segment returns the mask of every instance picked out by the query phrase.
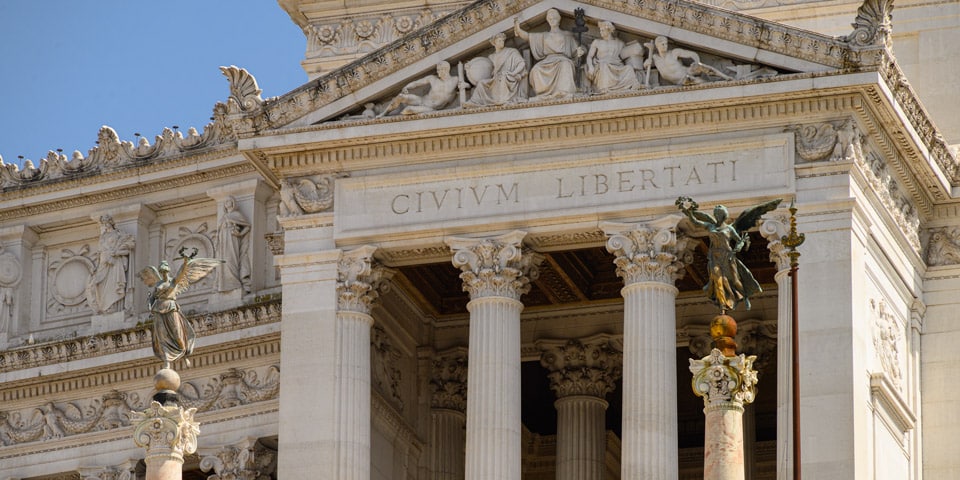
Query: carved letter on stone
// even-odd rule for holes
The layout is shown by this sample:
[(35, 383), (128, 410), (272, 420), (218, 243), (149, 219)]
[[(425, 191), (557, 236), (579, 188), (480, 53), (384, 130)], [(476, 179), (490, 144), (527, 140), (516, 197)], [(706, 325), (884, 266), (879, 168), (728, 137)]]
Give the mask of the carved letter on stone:
[(99, 314), (116, 312), (125, 309), (124, 300), (127, 291), (128, 281), (129, 258), (134, 248), (134, 236), (118, 230), (111, 216), (105, 215), (99, 218), (100, 233), (98, 260), (95, 272), (87, 284), (87, 301), (94, 312)]

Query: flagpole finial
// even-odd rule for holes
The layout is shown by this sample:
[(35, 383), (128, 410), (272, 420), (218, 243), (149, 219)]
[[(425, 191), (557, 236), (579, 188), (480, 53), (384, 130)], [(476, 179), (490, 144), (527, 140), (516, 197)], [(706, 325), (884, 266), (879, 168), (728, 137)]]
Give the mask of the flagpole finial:
[(790, 258), (790, 262), (792, 269), (798, 266), (798, 259), (801, 254), (795, 249), (805, 242), (805, 234), (797, 232), (796, 217), (797, 208), (795, 207), (795, 203), (792, 201), (789, 208), (790, 214), (790, 229), (789, 234), (781, 237), (781, 243), (789, 249), (788, 255)]

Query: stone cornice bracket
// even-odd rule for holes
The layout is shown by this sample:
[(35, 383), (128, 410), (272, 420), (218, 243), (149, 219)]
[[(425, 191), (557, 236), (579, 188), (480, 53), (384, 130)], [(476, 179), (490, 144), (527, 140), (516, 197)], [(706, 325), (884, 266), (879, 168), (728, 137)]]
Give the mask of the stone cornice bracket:
[(522, 248), (522, 240), (526, 232), (514, 231), (500, 236), (485, 238), (467, 238), (453, 237), (446, 239), (446, 243), (454, 252), (452, 261), (454, 266), (462, 270), (460, 277), (463, 281), (463, 289), (470, 293), (472, 299), (484, 297), (503, 297), (517, 300), (531, 289), (530, 282), (539, 276), (538, 265), (544, 260), (542, 255)]
[(892, 47), (891, 37), (892, 25), (892, 11), (894, 7), (894, 0), (866, 0), (858, 9), (857, 16), (853, 25), (854, 31), (841, 39), (853, 47), (883, 46), (889, 49)]
[(693, 259), (690, 250), (696, 244), (693, 239), (683, 236), (678, 238), (676, 228), (683, 216), (678, 214), (672, 214), (651, 221), (639, 223), (625, 223), (603, 222), (599, 227), (609, 236), (606, 246), (608, 251), (616, 256), (614, 262), (617, 267), (617, 275), (621, 277), (626, 285), (641, 282), (658, 282), (672, 285), (674, 281), (682, 277), (684, 273), (684, 263), (688, 263)]
[(137, 446), (146, 449), (145, 463), (149, 466), (154, 463), (159, 464), (166, 461), (174, 461), (182, 464), (184, 455), (196, 452), (197, 446), (197, 438), (200, 431), (198, 422), (194, 420), (196, 408), (184, 409), (177, 405), (165, 406), (156, 401), (152, 401), (149, 407), (143, 412), (131, 411), (131, 417), (136, 426), (134, 432), (134, 441)]
[(690, 370), (693, 374), (692, 386), (694, 393), (704, 399), (705, 412), (713, 410), (721, 410), (742, 409), (744, 405), (752, 403), (755, 397), (755, 388), (757, 381), (757, 373), (753, 368), (754, 356), (746, 356), (742, 354), (726, 357), (717, 349), (713, 349), (709, 355), (700, 360), (690, 359)]
[(466, 347), (455, 347), (436, 354), (431, 361), (431, 376), (429, 385), (431, 392), (431, 408), (453, 410), (464, 413), (466, 409), (466, 401), (467, 377), (468, 373), (467, 364), (468, 357)]
[(784, 271), (790, 269), (790, 259), (787, 254), (788, 250), (781, 242), (781, 238), (785, 236), (789, 233), (789, 217), (784, 213), (772, 213), (763, 219), (759, 227), (759, 232), (768, 242), (769, 257), (770, 261), (776, 264), (778, 271)]
[(615, 389), (617, 380), (622, 376), (622, 353), (611, 345), (611, 335), (600, 334), (581, 339), (559, 340), (544, 339), (536, 341), (536, 346), (541, 352), (541, 365), (550, 371), (548, 377), (551, 383), (551, 388), (559, 398), (581, 395), (603, 398)]
[(369, 314), (375, 302), (381, 293), (385, 293), (389, 287), (389, 280), (396, 274), (394, 270), (381, 266), (372, 260), (373, 254), (377, 247), (367, 245), (342, 253), (339, 263), (337, 288), (338, 296), (338, 310)]

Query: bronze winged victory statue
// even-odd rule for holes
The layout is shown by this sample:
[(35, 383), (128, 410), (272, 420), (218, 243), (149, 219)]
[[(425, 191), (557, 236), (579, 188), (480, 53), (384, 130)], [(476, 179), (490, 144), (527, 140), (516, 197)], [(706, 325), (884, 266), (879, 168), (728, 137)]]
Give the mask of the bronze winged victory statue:
[(708, 281), (704, 289), (711, 301), (724, 312), (735, 309), (741, 300), (749, 311), (751, 297), (763, 292), (760, 285), (746, 266), (737, 257), (737, 253), (749, 249), (749, 236), (746, 232), (755, 226), (762, 215), (777, 208), (783, 199), (774, 200), (746, 209), (733, 223), (727, 223), (729, 213), (724, 205), (715, 206), (713, 216), (698, 210), (698, 204), (688, 197), (681, 197), (676, 200), (676, 205), (694, 225), (705, 230), (709, 241), (707, 258), (708, 262)]
[(224, 261), (216, 259), (195, 258), (196, 248), (190, 256), (184, 253), (186, 249), (182, 248), (179, 253), (179, 257), (183, 262), (175, 277), (170, 279), (170, 268), (168, 262), (162, 261), (158, 267), (148, 266), (137, 274), (147, 286), (153, 289), (149, 295), (148, 302), (152, 320), (152, 342), (154, 354), (163, 362), (163, 368), (168, 369), (174, 361), (186, 357), (192, 353), (195, 341), (195, 332), (181, 311), (176, 298), (191, 285), (202, 279)]

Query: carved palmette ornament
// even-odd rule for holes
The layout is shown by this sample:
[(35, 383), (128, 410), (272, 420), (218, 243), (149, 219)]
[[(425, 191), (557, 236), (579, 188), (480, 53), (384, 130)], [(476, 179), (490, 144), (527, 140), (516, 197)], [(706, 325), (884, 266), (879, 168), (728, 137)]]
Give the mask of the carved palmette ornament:
[(856, 20), (852, 25), (855, 30), (844, 38), (850, 45), (860, 47), (873, 46), (877, 45), (891, 47), (892, 17), (892, 11), (894, 7), (894, 0), (866, 0), (858, 9)]

